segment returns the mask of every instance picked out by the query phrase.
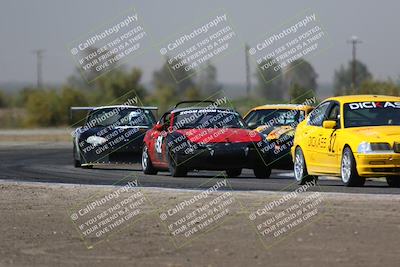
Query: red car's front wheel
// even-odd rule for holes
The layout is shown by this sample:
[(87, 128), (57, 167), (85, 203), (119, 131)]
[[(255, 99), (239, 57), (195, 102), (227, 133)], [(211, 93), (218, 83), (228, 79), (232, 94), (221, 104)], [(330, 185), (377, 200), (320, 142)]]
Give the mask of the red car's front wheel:
[(142, 156), (142, 167), (144, 174), (149, 174), (149, 175), (153, 174), (157, 174), (157, 170), (152, 164), (149, 153), (148, 154), (148, 149), (146, 145), (146, 144), (143, 145)]

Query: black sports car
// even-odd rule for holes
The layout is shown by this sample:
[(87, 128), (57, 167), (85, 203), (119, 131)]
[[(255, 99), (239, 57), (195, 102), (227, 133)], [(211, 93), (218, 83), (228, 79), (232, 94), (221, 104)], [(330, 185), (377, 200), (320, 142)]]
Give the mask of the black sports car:
[(144, 135), (148, 129), (152, 128), (156, 120), (151, 110), (158, 109), (154, 107), (141, 107), (133, 106), (119, 105), (117, 106), (91, 107), (71, 107), (71, 111), (84, 110), (89, 110), (85, 124), (74, 131), (73, 136), (73, 158), (75, 167), (91, 167), (96, 164), (109, 163), (131, 163), (140, 160), (140, 153), (142, 149)]

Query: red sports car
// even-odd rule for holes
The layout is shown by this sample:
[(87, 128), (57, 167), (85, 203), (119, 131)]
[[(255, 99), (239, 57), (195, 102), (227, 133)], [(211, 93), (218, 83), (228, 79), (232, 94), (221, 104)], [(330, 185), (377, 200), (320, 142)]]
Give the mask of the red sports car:
[(172, 176), (185, 176), (190, 170), (225, 170), (229, 178), (240, 176), (243, 168), (253, 169), (256, 177), (261, 178), (269, 178), (271, 170), (265, 164), (269, 157), (262, 154), (256, 144), (262, 140), (262, 136), (258, 133), (249, 129), (237, 112), (231, 109), (216, 107), (214, 102), (208, 101), (211, 105), (204, 107), (195, 106), (178, 109), (178, 105), (200, 101), (184, 101), (177, 104), (175, 108), (165, 113), (153, 128), (147, 132), (144, 138), (142, 157), (142, 166), (145, 174), (155, 174), (160, 170), (169, 170)]

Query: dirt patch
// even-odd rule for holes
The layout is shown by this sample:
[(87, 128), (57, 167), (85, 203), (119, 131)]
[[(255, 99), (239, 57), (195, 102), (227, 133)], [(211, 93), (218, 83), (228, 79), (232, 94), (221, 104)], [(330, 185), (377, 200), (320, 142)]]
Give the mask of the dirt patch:
[[(91, 196), (95, 199), (114, 191), (116, 187), (57, 185), (9, 183), (0, 183), (0, 221), (2, 237), (0, 243), (0, 265), (36, 266), (79, 265), (121, 266), (247, 266), (334, 266), (338, 265), (351, 266), (396, 266), (400, 261), (398, 250), (400, 243), (400, 197), (391, 195), (362, 195), (323, 193), (318, 217), (304, 224), (291, 234), (278, 241), (271, 240), (266, 245), (249, 218), (250, 213), (275, 200), (279, 200), (286, 194), (278, 192), (231, 192), (231, 196), (243, 205), (233, 206), (222, 222), (212, 230), (202, 233), (182, 246), (184, 242), (174, 243), (172, 235), (160, 217), (166, 206), (171, 207), (200, 193), (202, 191), (189, 191), (154, 189), (148, 188), (140, 189), (151, 202), (147, 203), (141, 211), (143, 216), (139, 220), (88, 249), (79, 232), (70, 218), (71, 211), (78, 210)], [(200, 207), (206, 200), (198, 201), (195, 206), (188, 208), (188, 212)], [(212, 193), (213, 197), (220, 196), (224, 192)], [(301, 195), (301, 200), (310, 195), (306, 193)]]

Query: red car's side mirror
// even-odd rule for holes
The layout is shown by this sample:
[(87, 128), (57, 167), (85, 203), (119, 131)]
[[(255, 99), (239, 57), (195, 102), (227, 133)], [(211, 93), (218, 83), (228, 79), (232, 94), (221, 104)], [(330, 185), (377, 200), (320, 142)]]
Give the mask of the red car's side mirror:
[(159, 124), (157, 124), (154, 126), (154, 130), (158, 131), (162, 131), (163, 129), (163, 125)]

